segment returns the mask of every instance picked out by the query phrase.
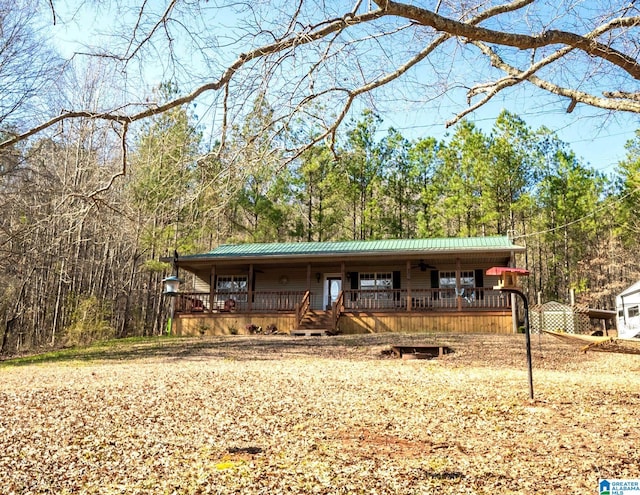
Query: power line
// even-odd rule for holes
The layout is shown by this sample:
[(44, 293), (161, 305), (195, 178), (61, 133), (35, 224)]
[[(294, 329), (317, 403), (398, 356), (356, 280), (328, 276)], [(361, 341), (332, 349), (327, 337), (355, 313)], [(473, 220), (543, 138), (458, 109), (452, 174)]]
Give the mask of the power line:
[(531, 233), (527, 234), (519, 235), (513, 235), (512, 238), (515, 239), (525, 238), (553, 232), (557, 230), (563, 229), (581, 222), (601, 211), (605, 209), (610, 207), (612, 203), (615, 204), (619, 203), (628, 197), (640, 191), (640, 187), (635, 189), (615, 200), (611, 203), (604, 204), (598, 208), (577, 219), (559, 226), (553, 228)]

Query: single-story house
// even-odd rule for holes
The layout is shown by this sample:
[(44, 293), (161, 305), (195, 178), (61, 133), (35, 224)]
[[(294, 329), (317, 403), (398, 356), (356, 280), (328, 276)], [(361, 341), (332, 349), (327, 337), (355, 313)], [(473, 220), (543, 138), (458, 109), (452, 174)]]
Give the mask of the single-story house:
[[(515, 255), (525, 250), (506, 237), (445, 238), (363, 241), (277, 243), (222, 245), (209, 252), (176, 257), (174, 262), (190, 290), (182, 290), (175, 299), (174, 332), (181, 335), (246, 333), (258, 329), (305, 335), (329, 333), (408, 332), (458, 332), (511, 333), (515, 329), (511, 295), (493, 289), (499, 277), (486, 275), (486, 269), (495, 266), (515, 266)], [(187, 281), (184, 271), (191, 274)]]
[(617, 325), (618, 336), (622, 338), (634, 338), (640, 336), (640, 280), (623, 291), (616, 297)]

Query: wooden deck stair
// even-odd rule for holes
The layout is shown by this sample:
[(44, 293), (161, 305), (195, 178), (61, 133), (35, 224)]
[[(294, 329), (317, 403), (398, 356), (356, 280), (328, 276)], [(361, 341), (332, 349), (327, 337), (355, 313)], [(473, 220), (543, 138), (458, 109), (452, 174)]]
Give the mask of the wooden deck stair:
[(328, 334), (331, 330), (332, 325), (331, 321), (332, 315), (331, 311), (309, 310), (305, 315), (300, 324), (299, 327), (291, 331), (291, 335), (296, 336), (323, 336)]

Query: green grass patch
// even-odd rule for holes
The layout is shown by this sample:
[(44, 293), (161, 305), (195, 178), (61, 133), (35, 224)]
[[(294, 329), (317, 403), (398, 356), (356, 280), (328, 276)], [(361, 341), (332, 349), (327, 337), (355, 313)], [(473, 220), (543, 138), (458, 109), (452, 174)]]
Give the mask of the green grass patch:
[(97, 342), (85, 347), (72, 347), (12, 358), (0, 361), (0, 368), (5, 367), (71, 362), (82, 362), (122, 360), (143, 358), (147, 355), (152, 356), (165, 352), (174, 344), (185, 339), (181, 337), (169, 336), (157, 336), (153, 337), (134, 337)]

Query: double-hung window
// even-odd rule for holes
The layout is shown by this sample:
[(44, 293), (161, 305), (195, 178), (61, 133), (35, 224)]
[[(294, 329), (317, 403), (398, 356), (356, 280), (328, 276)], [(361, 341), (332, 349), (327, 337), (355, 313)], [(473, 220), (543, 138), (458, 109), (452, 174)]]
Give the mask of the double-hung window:
[[(457, 285), (456, 284), (456, 271), (441, 271), (439, 275), (439, 285), (442, 290), (441, 293), (443, 298), (454, 298), (458, 295), (456, 292)], [(460, 280), (461, 296), (468, 297), (473, 293), (473, 289), (475, 286), (475, 276), (474, 271), (460, 271)]]
[(216, 288), (218, 296), (218, 300), (222, 300), (233, 299), (239, 302), (247, 302), (248, 282), (248, 277), (245, 275), (225, 275), (223, 276), (218, 276), (217, 281)]
[(361, 299), (374, 299), (378, 300), (385, 299), (392, 299), (392, 294), (393, 280), (391, 272), (372, 272), (368, 273), (360, 273), (360, 279)]

